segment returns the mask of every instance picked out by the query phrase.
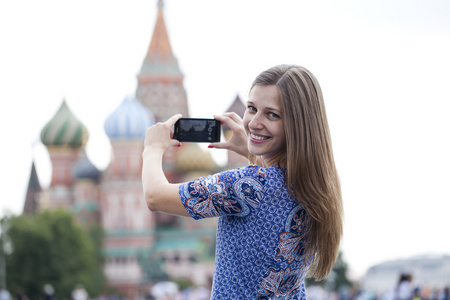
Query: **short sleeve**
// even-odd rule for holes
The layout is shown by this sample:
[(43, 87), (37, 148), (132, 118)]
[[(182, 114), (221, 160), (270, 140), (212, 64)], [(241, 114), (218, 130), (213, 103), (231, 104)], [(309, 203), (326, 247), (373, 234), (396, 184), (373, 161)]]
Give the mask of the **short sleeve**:
[(190, 215), (195, 219), (209, 218), (223, 216), (229, 216), (244, 217), (248, 215), (252, 209), (258, 206), (264, 195), (265, 174), (262, 168), (255, 166), (249, 166), (212, 175), (181, 184), (179, 188), (179, 193), (180, 199)]

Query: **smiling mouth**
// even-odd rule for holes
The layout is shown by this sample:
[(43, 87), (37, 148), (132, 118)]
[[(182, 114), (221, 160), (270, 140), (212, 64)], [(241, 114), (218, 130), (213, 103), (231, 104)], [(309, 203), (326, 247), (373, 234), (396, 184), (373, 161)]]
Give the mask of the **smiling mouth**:
[(250, 136), (251, 138), (256, 140), (260, 140), (260, 141), (268, 139), (268, 137), (257, 135), (253, 133), (250, 132)]

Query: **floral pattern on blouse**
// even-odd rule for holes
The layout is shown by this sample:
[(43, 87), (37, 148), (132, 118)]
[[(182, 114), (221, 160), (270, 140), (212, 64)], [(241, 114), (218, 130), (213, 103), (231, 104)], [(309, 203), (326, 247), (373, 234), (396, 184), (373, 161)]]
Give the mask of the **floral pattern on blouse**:
[(306, 259), (306, 240), (309, 218), (305, 210), (290, 197), (284, 183), (284, 170), (277, 167), (264, 168), (257, 166), (249, 166), (200, 178), (180, 185), (180, 199), (191, 216), (195, 219), (219, 217), (213, 286), (211, 299), (293, 299), (306, 300), (304, 280), (310, 265)]

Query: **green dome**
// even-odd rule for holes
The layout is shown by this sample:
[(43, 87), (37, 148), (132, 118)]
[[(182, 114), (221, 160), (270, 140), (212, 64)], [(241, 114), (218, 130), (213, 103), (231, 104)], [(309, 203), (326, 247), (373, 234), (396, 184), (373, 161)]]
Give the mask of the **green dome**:
[(68, 107), (64, 99), (62, 104), (55, 116), (48, 122), (42, 130), (40, 135), (42, 143), (47, 146), (64, 146), (77, 147), (84, 146), (87, 140), (88, 135), (85, 127), (73, 114)]

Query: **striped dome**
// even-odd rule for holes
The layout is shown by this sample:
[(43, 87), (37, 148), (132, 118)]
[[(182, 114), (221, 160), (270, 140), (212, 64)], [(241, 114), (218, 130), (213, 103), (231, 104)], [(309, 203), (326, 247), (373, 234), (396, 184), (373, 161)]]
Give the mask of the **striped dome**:
[(144, 139), (146, 130), (147, 128), (155, 123), (153, 114), (134, 97), (126, 97), (113, 113), (109, 116), (107, 118), (104, 124), (105, 131), (110, 139)]
[(44, 127), (41, 131), (40, 137), (43, 144), (47, 146), (62, 146), (67, 145), (73, 147), (78, 147), (83, 146), (87, 142), (88, 134), (86, 128), (73, 114), (70, 110), (65, 100), (64, 99), (59, 109), (55, 115)]
[(72, 172), (74, 178), (79, 179), (90, 179), (94, 181), (98, 181), (99, 177), (100, 177), (101, 173), (96, 167), (97, 166), (93, 165), (85, 153), (80, 157), (80, 158), (77, 163), (76, 163)]

